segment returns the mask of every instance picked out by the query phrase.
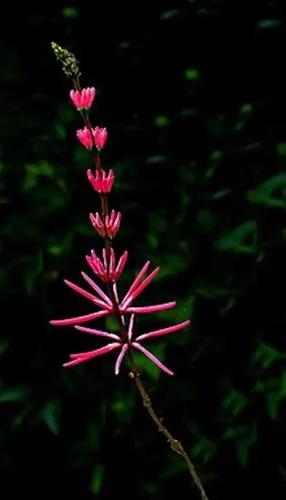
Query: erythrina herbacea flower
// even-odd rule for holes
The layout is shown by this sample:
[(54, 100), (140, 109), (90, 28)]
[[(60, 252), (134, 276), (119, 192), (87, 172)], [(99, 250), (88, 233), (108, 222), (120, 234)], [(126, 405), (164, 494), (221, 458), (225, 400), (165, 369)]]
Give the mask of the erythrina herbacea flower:
[(94, 127), (96, 128), (83, 127), (85, 128), (77, 130), (77, 137), (80, 142), (88, 149), (92, 149), (93, 145), (98, 150), (102, 150), (106, 142), (108, 134), (106, 128)]
[(75, 365), (81, 364), (96, 357), (101, 356), (115, 350), (120, 350), (120, 351), (115, 364), (115, 375), (119, 374), (121, 364), (128, 351), (132, 351), (132, 349), (139, 351), (144, 355), (164, 372), (169, 375), (174, 375), (174, 372), (168, 368), (155, 356), (147, 349), (140, 344), (144, 341), (156, 337), (167, 335), (189, 326), (190, 322), (189, 320), (164, 328), (148, 332), (138, 336), (137, 338), (133, 338), (133, 330), (135, 314), (132, 314), (129, 321), (129, 325), (127, 333), (127, 338), (123, 340), (119, 335), (99, 330), (78, 325), (75, 325), (75, 328), (80, 331), (106, 338), (113, 341), (105, 346), (94, 350), (70, 355), (71, 361), (69, 361), (62, 366), (67, 367), (71, 367)]
[(114, 238), (118, 231), (120, 226), (121, 218), (121, 213), (114, 210), (112, 210), (110, 215), (106, 215), (102, 220), (102, 218), (97, 211), (95, 214), (90, 213), (90, 220), (93, 226), (101, 237)]
[[(84, 352), (80, 352), (70, 355), (70, 360), (62, 366), (67, 367), (72, 367), (114, 351), (118, 351), (114, 372), (118, 375), (124, 359), (127, 355), (131, 370), (129, 374), (135, 383), (144, 405), (160, 432), (164, 434), (172, 450), (184, 459), (191, 475), (199, 491), (202, 500), (208, 500), (202, 484), (186, 451), (181, 442), (174, 438), (162, 422), (162, 420), (154, 411), (150, 397), (147, 392), (141, 378), (142, 371), (134, 361), (133, 351), (138, 351), (165, 373), (169, 375), (175, 375), (168, 367), (142, 344), (154, 338), (165, 336), (183, 329), (189, 326), (190, 321), (186, 320), (167, 327), (156, 329), (138, 335), (134, 330), (136, 315), (149, 314), (167, 310), (176, 306), (175, 301), (149, 305), (139, 305), (133, 304), (158, 274), (159, 266), (149, 273), (150, 261), (146, 262), (138, 273), (125, 294), (118, 290), (118, 283), (125, 269), (128, 254), (125, 250), (118, 259), (113, 248), (113, 238), (119, 231), (121, 220), (121, 213), (110, 208), (110, 195), (114, 182), (115, 177), (112, 168), (107, 172), (102, 169), (101, 154), (107, 139), (107, 128), (93, 127), (90, 120), (88, 110), (92, 104), (95, 96), (95, 87), (81, 88), (79, 65), (74, 55), (53, 42), (52, 47), (57, 59), (61, 63), (64, 73), (72, 79), (75, 88), (70, 92), (70, 97), (75, 107), (80, 110), (83, 121), (83, 128), (76, 131), (77, 137), (81, 144), (91, 152), (95, 169), (94, 173), (89, 168), (86, 175), (94, 190), (98, 193), (100, 202), (100, 210), (90, 214), (90, 221), (103, 241), (102, 258), (93, 249), (86, 257), (86, 261), (95, 278), (84, 272), (81, 273), (83, 279), (89, 287), (89, 290), (68, 280), (64, 280), (65, 284), (75, 292), (89, 301), (92, 305), (92, 311), (83, 315), (50, 321), (53, 326), (72, 326), (78, 331), (106, 339), (108, 342), (105, 346)], [(94, 328), (93, 322), (98, 319), (105, 319), (113, 315), (117, 329), (116, 333)], [(102, 281), (100, 287), (96, 280)]]
[(88, 179), (95, 191), (99, 193), (109, 193), (111, 190), (114, 182), (114, 178), (115, 178), (113, 170), (111, 169), (110, 169), (107, 174), (102, 168), (95, 170), (95, 174), (92, 173), (91, 169), (87, 169), (87, 175)]
[(114, 281), (118, 280), (125, 266), (128, 256), (128, 252), (126, 251), (123, 253), (118, 261), (117, 266), (116, 263), (115, 254), (113, 249), (110, 250), (110, 258), (108, 262), (105, 248), (102, 251), (103, 259), (101, 260), (96, 254), (94, 250), (91, 251), (91, 256), (87, 255), (86, 258), (87, 263), (89, 264), (92, 270), (103, 282)]
[(81, 90), (71, 90), (70, 93), (70, 97), (74, 105), (79, 111), (83, 109), (87, 110), (91, 107), (95, 97), (96, 93), (95, 88), (93, 87), (89, 87)]
[[(148, 306), (132, 306), (133, 301), (139, 296), (159, 272), (159, 268), (157, 268), (144, 278), (150, 264), (149, 261), (143, 266), (125, 295), (122, 300), (119, 301), (116, 282), (123, 270), (127, 259), (127, 252), (124, 252), (115, 268), (115, 253), (111, 251), (109, 266), (105, 249), (104, 249), (102, 262), (96, 255), (94, 251), (91, 252), (91, 256), (87, 256), (87, 261), (94, 273), (98, 276), (105, 282), (111, 282), (115, 299), (115, 305), (100, 287), (86, 274), (82, 272), (82, 276), (96, 293), (91, 293), (77, 285), (65, 279), (66, 285), (92, 302), (96, 306), (100, 308), (100, 310), (90, 314), (62, 320), (54, 320), (50, 323), (55, 326), (73, 326), (78, 330), (115, 340), (115, 341), (102, 348), (86, 352), (71, 355), (72, 360), (64, 364), (65, 367), (77, 365), (94, 358), (115, 350), (120, 349), (120, 353), (115, 366), (115, 372), (118, 376), (120, 366), (123, 359), (128, 350), (134, 349), (139, 351), (166, 373), (170, 375), (174, 374), (148, 350), (141, 345), (141, 341), (151, 338), (166, 335), (186, 327), (190, 324), (189, 320), (164, 328), (152, 331), (139, 336), (133, 340), (133, 334), (134, 318), (135, 314), (153, 313), (174, 307), (176, 303), (172, 302)], [(124, 314), (131, 314), (129, 325), (126, 338), (96, 329), (83, 327), (79, 324), (87, 323), (101, 317), (114, 314), (116, 309), (122, 315), (123, 325), (124, 323)]]
[[(80, 323), (86, 323), (95, 319), (115, 313), (117, 309), (121, 315), (134, 313), (141, 314), (149, 314), (173, 308), (177, 303), (174, 301), (153, 305), (145, 306), (132, 306), (134, 301), (144, 290), (151, 282), (159, 272), (159, 267), (155, 268), (148, 276), (144, 277), (150, 265), (150, 261), (146, 262), (134, 280), (124, 297), (120, 300), (118, 296), (117, 285), (114, 279), (119, 277), (125, 265), (127, 258), (127, 253), (124, 252), (119, 261), (116, 268), (115, 274), (109, 277), (109, 280), (112, 284), (113, 300), (106, 294), (94, 280), (89, 277), (86, 273), (82, 272), (82, 276), (84, 279), (97, 294), (92, 293), (65, 279), (66, 285), (98, 306), (100, 310), (86, 315), (60, 320), (52, 320), (51, 324), (55, 326), (73, 326)], [(98, 259), (92, 250), (91, 257), (87, 255), (87, 262), (96, 275), (99, 275), (97, 268), (93, 263)], [(110, 265), (113, 267), (112, 263), (114, 256), (110, 258)], [(103, 269), (107, 271), (107, 267), (101, 262)], [(105, 277), (109, 276), (106, 273)], [(107, 282), (107, 279), (102, 280)]]

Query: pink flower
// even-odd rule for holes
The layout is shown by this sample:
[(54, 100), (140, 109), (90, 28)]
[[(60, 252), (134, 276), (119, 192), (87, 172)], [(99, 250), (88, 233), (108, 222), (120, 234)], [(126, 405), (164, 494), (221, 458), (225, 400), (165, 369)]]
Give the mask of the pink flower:
[(99, 150), (103, 149), (104, 146), (106, 142), (108, 134), (106, 128), (100, 128), (98, 127), (89, 129), (88, 127), (84, 127), (83, 129), (79, 129), (76, 134), (79, 141), (88, 149), (90, 149), (94, 146)]
[(87, 149), (91, 149), (93, 145), (93, 136), (91, 130), (90, 130), (86, 127), (83, 128), (85, 129), (79, 129), (76, 134), (78, 139)]
[(90, 213), (90, 220), (93, 226), (99, 234), (99, 235), (103, 237), (107, 237), (112, 239), (117, 233), (119, 229), (121, 220), (121, 213), (114, 210), (112, 210), (110, 214), (105, 217), (105, 220), (103, 220), (98, 212), (94, 214)]
[(92, 173), (91, 169), (87, 169), (87, 176), (89, 181), (95, 190), (99, 193), (109, 193), (111, 190), (114, 182), (114, 178), (115, 178), (113, 170), (111, 169), (110, 169), (107, 174), (104, 170), (100, 169), (96, 169), (95, 173), (95, 177)]
[(107, 129), (105, 128), (96, 127), (93, 132), (96, 146), (99, 150), (103, 149), (104, 147), (108, 136)]
[[(144, 290), (151, 282), (159, 272), (159, 267), (152, 271), (148, 276), (144, 277), (150, 265), (150, 261), (147, 261), (138, 274), (125, 295), (121, 301), (118, 296), (117, 287), (115, 281), (112, 286), (114, 295), (116, 302), (116, 306), (123, 318), (125, 314), (149, 314), (165, 310), (172, 308), (176, 305), (175, 301), (153, 305), (141, 306), (133, 306), (132, 303)], [(111, 299), (86, 273), (82, 272), (82, 276), (84, 279), (97, 294), (91, 293), (68, 280), (64, 280), (65, 284), (76, 292), (95, 304), (100, 310), (86, 315), (60, 320), (53, 320), (49, 322), (55, 326), (66, 326), (89, 322), (95, 319), (110, 315), (114, 313), (114, 305)], [(96, 266), (94, 268), (94, 261), (96, 257), (95, 253), (92, 253), (91, 257), (88, 258), (88, 262), (92, 270), (98, 275), (98, 270)], [(118, 270), (122, 270), (126, 262), (127, 256), (125, 252), (121, 257), (116, 268)]]
[(106, 251), (104, 248), (102, 252), (103, 257), (102, 261), (96, 254), (94, 250), (91, 251), (91, 256), (87, 255), (86, 258), (87, 262), (95, 274), (104, 282), (113, 281), (117, 281), (121, 274), (125, 266), (128, 256), (128, 252), (126, 251), (122, 254), (116, 266), (114, 249), (110, 248), (110, 257), (108, 261)]
[(79, 110), (85, 109), (89, 109), (91, 106), (95, 97), (96, 93), (95, 89), (94, 87), (88, 88), (90, 87), (79, 90), (71, 90), (70, 93), (70, 97), (75, 107)]
[(71, 354), (70, 356), (71, 360), (63, 365), (65, 367), (69, 367), (83, 363), (95, 357), (101, 356), (115, 350), (121, 349), (120, 351), (115, 364), (115, 374), (118, 375), (120, 371), (120, 367), (123, 360), (128, 351), (132, 351), (134, 349), (140, 352), (144, 355), (163, 371), (169, 375), (174, 375), (174, 373), (168, 368), (155, 356), (147, 349), (141, 345), (141, 341), (148, 339), (169, 334), (189, 326), (190, 322), (189, 320), (164, 328), (149, 332), (139, 336), (133, 340), (134, 319), (135, 315), (133, 313), (130, 318), (128, 330), (128, 338), (123, 340), (117, 335), (108, 332), (76, 325), (74, 326), (77, 330), (102, 337), (105, 337), (113, 340), (113, 342), (101, 348), (81, 353)]

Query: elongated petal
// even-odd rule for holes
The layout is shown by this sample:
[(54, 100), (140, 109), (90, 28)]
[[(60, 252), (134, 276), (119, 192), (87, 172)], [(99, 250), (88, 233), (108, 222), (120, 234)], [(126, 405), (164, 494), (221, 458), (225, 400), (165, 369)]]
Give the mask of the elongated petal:
[(117, 279), (120, 276), (125, 266), (128, 257), (128, 253), (129, 252), (125, 251), (124, 252), (120, 258), (117, 265), (115, 272)]
[(132, 314), (129, 322), (128, 335), (128, 339), (131, 340), (133, 335), (133, 330), (135, 314)]
[(134, 348), (141, 352), (150, 360), (163, 371), (169, 375), (174, 375), (174, 372), (173, 372), (166, 367), (160, 360), (149, 351), (138, 343), (137, 342), (133, 342), (132, 345)]
[(90, 300), (99, 306), (104, 308), (108, 308), (107, 304), (104, 302), (98, 299), (97, 297), (83, 289), (77, 285), (73, 283), (68, 280), (64, 280), (65, 284), (75, 291), (89, 300)]
[(121, 364), (126, 353), (128, 349), (128, 344), (124, 344), (118, 357), (116, 361), (115, 368), (115, 375), (118, 375), (119, 373)]
[(114, 271), (115, 265), (115, 256), (114, 251), (111, 247), (110, 254), (109, 271), (109, 272), (111, 276)]
[(97, 290), (98, 295), (100, 295), (104, 301), (105, 302), (112, 308), (112, 303), (108, 296), (104, 293), (101, 289), (86, 273), (83, 272), (81, 273), (83, 277), (96, 292)]
[(107, 311), (100, 311), (93, 313), (81, 316), (70, 318), (59, 320), (52, 320), (51, 319), (50, 324), (54, 326), (66, 326), (79, 324), (88, 322), (101, 317), (105, 316), (109, 314), (109, 311), (105, 310)]
[(63, 364), (64, 367), (71, 367), (80, 364), (96, 357), (104, 355), (114, 350), (119, 348), (121, 345), (120, 343), (112, 343), (99, 349), (98, 349), (84, 353), (74, 354), (70, 355), (70, 357), (74, 359), (71, 359), (73, 360)]
[(145, 339), (166, 335), (187, 327), (190, 323), (190, 322), (191, 321), (187, 320), (186, 321), (164, 328), (149, 332), (142, 335), (136, 338), (136, 341), (141, 341)]
[(150, 265), (150, 261), (147, 261), (142, 268), (134, 280), (128, 291), (122, 301), (122, 305), (124, 303), (133, 292), (136, 288), (140, 282), (144, 275), (148, 269)]
[(146, 277), (142, 282), (128, 297), (124, 304), (122, 302), (122, 308), (126, 307), (133, 301), (134, 301), (137, 296), (143, 292), (143, 291), (159, 272), (160, 267), (158, 267), (152, 271), (149, 276)]
[(176, 305), (176, 301), (171, 301), (173, 302), (164, 303), (156, 305), (143, 306), (133, 307), (129, 307), (126, 309), (124, 309), (124, 312), (127, 313), (146, 314), (145, 313), (149, 314), (165, 310), (172, 308)]
[(91, 334), (96, 335), (101, 337), (105, 337), (113, 339), (119, 341), (121, 340), (119, 336), (118, 335), (103, 331), (96, 329), (75, 325), (75, 329)]
[(102, 347), (94, 350), (71, 354), (68, 356), (72, 359), (75, 359), (80, 358), (87, 359), (100, 356), (105, 354), (121, 346), (122, 344), (118, 342), (113, 342)]
[(112, 286), (113, 290), (114, 296), (118, 305), (119, 305), (119, 300), (117, 288), (116, 282), (115, 284), (114, 282)]

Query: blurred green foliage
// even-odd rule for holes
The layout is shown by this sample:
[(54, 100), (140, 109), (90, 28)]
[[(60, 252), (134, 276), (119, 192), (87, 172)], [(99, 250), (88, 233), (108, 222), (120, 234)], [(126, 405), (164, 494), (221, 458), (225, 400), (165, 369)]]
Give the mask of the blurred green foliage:
[[(123, 292), (146, 259), (161, 267), (160, 276), (141, 299), (151, 304), (176, 298), (177, 308), (154, 316), (137, 318), (138, 333), (191, 317), (192, 327), (151, 345), (150, 349), (177, 372), (171, 381), (138, 354), (154, 404), (166, 424), (185, 444), (206, 483), (210, 498), (240, 499), (248, 491), (258, 498), (285, 498), (286, 465), (285, 452), (286, 349), (285, 332), (286, 168), (286, 116), (284, 63), (285, 17), (278, 2), (227, 2), (223, 0), (186, 1), (114, 6), (106, 2), (86, 6), (86, 2), (22, 8), (18, 44), (2, 31), (1, 54), (1, 98), (0, 201), (2, 214), (0, 287), (2, 305), (0, 403), (0, 471), (4, 500), (27, 494), (30, 499), (55, 495), (85, 499), (114, 497), (173, 499), (180, 488), (186, 497), (192, 493), (183, 461), (171, 454), (147, 417), (125, 368), (120, 378), (113, 377), (113, 355), (67, 372), (60, 367), (70, 352), (95, 346), (94, 341), (69, 329), (57, 330), (48, 327), (49, 319), (88, 311), (88, 305), (63, 286), (62, 279), (68, 277), (80, 283), (80, 270), (85, 268), (84, 256), (92, 247), (99, 250), (101, 245), (88, 224), (88, 211), (97, 209), (97, 200), (86, 180), (85, 171), (90, 165), (89, 155), (75, 140), (75, 131), (82, 123), (68, 101), (69, 85), (50, 52), (49, 41), (54, 39), (74, 50), (81, 60), (85, 84), (97, 86), (94, 122), (108, 127), (110, 134), (103, 163), (117, 172), (112, 204), (123, 212), (123, 227), (116, 241), (118, 251), (129, 249), (130, 258), (120, 285)], [(110, 317), (101, 326), (113, 330), (116, 326)], [(16, 14), (7, 12), (7, 28)]]

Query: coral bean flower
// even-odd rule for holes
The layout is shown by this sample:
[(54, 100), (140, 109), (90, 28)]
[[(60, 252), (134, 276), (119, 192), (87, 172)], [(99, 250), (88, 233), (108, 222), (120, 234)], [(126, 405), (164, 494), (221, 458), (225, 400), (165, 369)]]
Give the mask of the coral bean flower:
[[(93, 294), (72, 282), (65, 280), (65, 284), (76, 292), (92, 302), (100, 310), (84, 315), (61, 320), (53, 320), (49, 323), (55, 326), (73, 326), (78, 330), (106, 338), (113, 341), (103, 347), (90, 351), (70, 355), (71, 360), (62, 366), (69, 367), (79, 364), (112, 351), (120, 349), (115, 366), (115, 375), (119, 374), (121, 364), (127, 352), (135, 349), (140, 352), (167, 374), (171, 375), (175, 374), (168, 368), (146, 348), (142, 345), (142, 341), (169, 334), (186, 327), (190, 324), (189, 320), (164, 328), (145, 333), (135, 338), (133, 332), (135, 314), (152, 313), (175, 307), (175, 301), (155, 305), (143, 306), (133, 306), (134, 301), (152, 281), (159, 272), (159, 266), (146, 276), (150, 263), (146, 262), (132, 283), (124, 297), (120, 300), (118, 296), (116, 281), (122, 272), (126, 263), (128, 255), (126, 251), (121, 256), (117, 264), (113, 249), (110, 249), (110, 255), (108, 259), (104, 248), (102, 261), (92, 249), (91, 255), (86, 257), (87, 261), (93, 272), (105, 282), (109, 282), (113, 290), (113, 300), (86, 274), (82, 272), (82, 276), (93, 290)], [(102, 317), (116, 313), (116, 310), (120, 314), (122, 322), (125, 326), (125, 315), (131, 314), (128, 330), (127, 339), (122, 336), (96, 329), (87, 327), (81, 325)]]
[(102, 254), (103, 257), (102, 260), (97, 256), (94, 250), (91, 251), (91, 256), (87, 255), (86, 260), (89, 265), (93, 271), (103, 282), (107, 282), (112, 281), (112, 282), (117, 281), (121, 274), (125, 266), (128, 256), (128, 252), (126, 251), (122, 254), (116, 266), (116, 260), (114, 251), (111, 247), (110, 252), (110, 256), (109, 261), (107, 258), (106, 249), (103, 249)]
[(81, 90), (71, 90), (70, 93), (70, 97), (74, 105), (79, 111), (83, 109), (88, 109), (91, 107), (96, 94), (95, 88), (93, 87), (89, 87)]
[(104, 146), (106, 142), (108, 134), (106, 128), (103, 128), (97, 127), (89, 129), (88, 127), (84, 127), (83, 129), (79, 129), (76, 134), (78, 139), (87, 149), (91, 149), (95, 144), (95, 146), (99, 151), (104, 148)]
[(104, 221), (98, 212), (94, 214), (90, 213), (90, 220), (93, 226), (96, 230), (100, 236), (104, 237), (113, 238), (117, 233), (119, 229), (121, 220), (121, 213), (114, 210), (112, 210), (110, 214), (105, 217)]
[(93, 175), (91, 169), (87, 169), (87, 175), (88, 179), (95, 191), (99, 193), (109, 193), (111, 190), (114, 182), (114, 178), (115, 178), (113, 170), (111, 169), (110, 169), (107, 174), (104, 170), (100, 169), (96, 169), (95, 174), (96, 175)]
[(71, 367), (83, 363), (96, 357), (101, 356), (115, 350), (121, 349), (120, 351), (115, 364), (115, 375), (119, 374), (121, 364), (128, 351), (132, 351), (134, 349), (140, 352), (144, 355), (164, 372), (169, 375), (174, 375), (174, 372), (168, 368), (155, 356), (141, 344), (143, 340), (147, 340), (152, 338), (170, 334), (186, 327), (190, 324), (189, 320), (167, 327), (145, 333), (133, 339), (134, 321), (135, 314), (132, 314), (130, 318), (128, 330), (128, 337), (125, 342), (120, 336), (107, 332), (96, 329), (75, 325), (75, 328), (80, 331), (107, 338), (113, 341), (105, 346), (94, 350), (70, 355), (71, 361), (64, 363), (63, 367)]
[[(145, 263), (122, 300), (119, 299), (117, 291), (117, 285), (115, 282), (112, 284), (114, 296), (116, 300), (115, 305), (102, 289), (98, 286), (96, 282), (83, 272), (81, 273), (84, 280), (88, 283), (95, 293), (91, 293), (88, 291), (68, 280), (64, 280), (65, 284), (76, 292), (92, 302), (96, 306), (101, 310), (84, 315), (61, 320), (53, 320), (49, 322), (55, 326), (70, 326), (85, 323), (115, 313), (115, 306), (121, 315), (134, 313), (141, 314), (149, 314), (169, 309), (176, 305), (175, 301), (153, 305), (145, 306), (133, 306), (132, 304), (135, 300), (151, 282), (159, 272), (159, 267), (153, 270), (148, 276), (144, 277), (150, 265), (150, 261)], [(94, 271), (93, 266), (89, 263)], [(122, 259), (120, 264), (122, 267)]]

